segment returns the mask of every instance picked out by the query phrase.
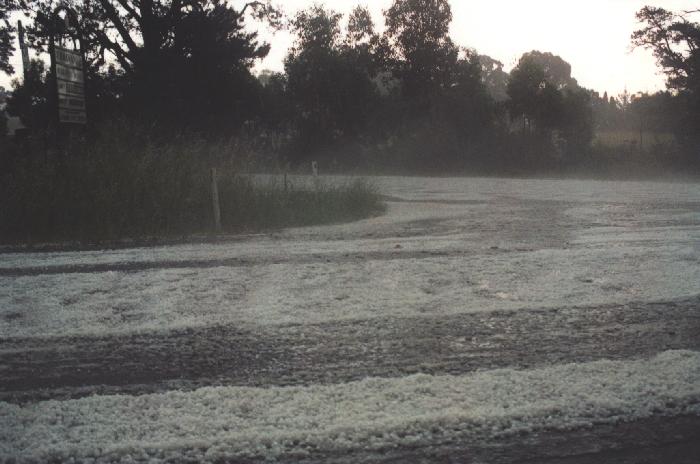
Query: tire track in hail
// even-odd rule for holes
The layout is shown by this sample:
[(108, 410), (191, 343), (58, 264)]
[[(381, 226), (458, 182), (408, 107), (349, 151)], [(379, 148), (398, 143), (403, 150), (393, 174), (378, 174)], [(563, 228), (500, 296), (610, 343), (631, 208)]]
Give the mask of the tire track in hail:
[(253, 330), (244, 330), (229, 325), (117, 336), (32, 338), (0, 340), (0, 400), (18, 402), (50, 398), (61, 399), (99, 393), (151, 393), (175, 388), (189, 390), (210, 385), (241, 385), (252, 386), (324, 384), (344, 382), (369, 377), (397, 377), (416, 373), (437, 374), (462, 374), (481, 369), (506, 368), (531, 368), (550, 364), (640, 357), (671, 349), (700, 349), (700, 297), (664, 302), (644, 302), (586, 307), (502, 311), (434, 317), (378, 318), (356, 321), (280, 326), (262, 326)]

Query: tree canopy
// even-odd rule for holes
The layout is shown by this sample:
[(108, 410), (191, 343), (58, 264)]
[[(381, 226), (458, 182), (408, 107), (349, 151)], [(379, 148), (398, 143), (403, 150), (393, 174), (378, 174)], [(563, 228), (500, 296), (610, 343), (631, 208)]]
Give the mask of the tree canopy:
[(405, 93), (409, 96), (425, 96), (449, 85), (458, 57), (459, 49), (453, 42), (449, 35), (449, 27), (452, 20), (451, 6), (447, 0), (395, 0), (385, 13), (386, 23), (386, 35), (392, 51), (390, 57), (395, 73), (402, 79)]
[(297, 123), (299, 131), (299, 145), (307, 150), (314, 150), (330, 143), (336, 139), (358, 134), (366, 126), (368, 115), (375, 97), (375, 90), (371, 80), (373, 59), (367, 46), (372, 34), (371, 23), (363, 22), (370, 18), (366, 11), (355, 9), (354, 14), (356, 21), (350, 21), (344, 40), (340, 22), (343, 15), (317, 5), (299, 12), (291, 21), (292, 30), (296, 36), (295, 44), (285, 61), (289, 94), (297, 109)]
[[(5, 0), (0, 15), (0, 70), (12, 72), (9, 62), (16, 33), (8, 18), (12, 11), (22, 11), (33, 19), (27, 35), (33, 47), (44, 52), (51, 32), (68, 45), (79, 38), (87, 61), (86, 92), (91, 125), (114, 119), (141, 122), (167, 135), (187, 130), (207, 135), (244, 136), (261, 140), (260, 144), (290, 160), (318, 157), (387, 160), (428, 165), (472, 163), (485, 165), (499, 158), (524, 163), (548, 162), (557, 157), (577, 158), (591, 152), (594, 129), (654, 127), (694, 141), (700, 133), (700, 107), (699, 66), (700, 28), (694, 20), (700, 11), (673, 13), (660, 8), (646, 7), (637, 14), (641, 27), (632, 37), (633, 45), (651, 48), (667, 75), (670, 92), (662, 95), (610, 98), (580, 87), (567, 60), (552, 53), (535, 50), (525, 53), (510, 72), (505, 72), (503, 63), (468, 47), (458, 47), (449, 35), (452, 13), (449, 0), (394, 0), (378, 19), (366, 7), (356, 6), (344, 15), (318, 3), (287, 18), (267, 0), (242, 3), (216, 0)], [(15, 81), (9, 108), (22, 116), (33, 130), (42, 127), (41, 111), (47, 111), (48, 84), (45, 69), (36, 61), (26, 82)], [(256, 67), (271, 49), (250, 24), (258, 19), (276, 28), (284, 23), (295, 37), (281, 72), (257, 72)], [(68, 31), (53, 13), (58, 5), (74, 9), (77, 19)], [(530, 147), (530, 157), (519, 157), (523, 147)], [(674, 115), (674, 124), (661, 124), (668, 115)], [(374, 23), (383, 19), (383, 29)]]
[(593, 134), (592, 109), (590, 102), (590, 92), (580, 88), (575, 80), (571, 76), (571, 65), (560, 57), (552, 54), (538, 51), (531, 51), (523, 55), (516, 66), (511, 72), (507, 88), (509, 98), (508, 105), (512, 117), (522, 117), (527, 128), (541, 135), (550, 133), (555, 130), (559, 131), (567, 143), (567, 149), (585, 147), (590, 143)]
[(632, 43), (636, 46), (651, 49), (659, 64), (666, 75), (668, 88), (677, 92), (677, 112), (681, 113), (676, 132), (687, 146), (687, 151), (697, 159), (700, 148), (700, 24), (693, 19), (700, 17), (700, 9), (688, 11), (679, 14), (671, 12), (662, 8), (646, 6), (637, 13), (637, 17), (642, 27), (632, 34)]
[(9, 61), (15, 50), (14, 44), (16, 29), (10, 21), (10, 14), (14, 11), (18, 10), (24, 5), (24, 0), (4, 0), (0, 8), (0, 71), (10, 74), (14, 73), (14, 68)]
[[(259, 42), (258, 33), (245, 29), (246, 18), (264, 19), (274, 26), (280, 25), (281, 13), (268, 1), (251, 1), (236, 9), (224, 0), (99, 0), (88, 2), (73, 0), (23, 0), (13, 6), (34, 18), (28, 36), (35, 48), (45, 50), (51, 33), (80, 39), (88, 67), (88, 84), (93, 87), (92, 96), (103, 94), (108, 90), (115, 91), (122, 110), (154, 120), (202, 127), (226, 123), (232, 119), (241, 121), (255, 111), (257, 84), (250, 71), (255, 61), (265, 57), (269, 51), (269, 44)], [(75, 32), (66, 31), (54, 15), (57, 6), (71, 8), (76, 14)]]
[(646, 6), (639, 11), (636, 16), (642, 27), (633, 33), (632, 42), (635, 46), (651, 49), (659, 64), (667, 75), (669, 87), (678, 90), (691, 90), (696, 92), (700, 90), (700, 24), (692, 20), (693, 16), (700, 15), (700, 9), (679, 14), (657, 7)]

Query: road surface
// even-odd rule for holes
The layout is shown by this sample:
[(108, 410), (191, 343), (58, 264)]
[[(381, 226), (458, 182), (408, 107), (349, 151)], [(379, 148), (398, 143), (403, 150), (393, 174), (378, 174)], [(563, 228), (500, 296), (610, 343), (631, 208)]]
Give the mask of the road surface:
[(386, 177), (373, 180), (387, 200), (387, 214), (350, 224), (303, 228), (235, 238), (224, 242), (102, 250), (0, 254), (0, 461), (159, 462), (320, 462), (627, 463), (654, 462), (697, 463), (700, 455), (700, 184), (463, 178), (445, 179)]

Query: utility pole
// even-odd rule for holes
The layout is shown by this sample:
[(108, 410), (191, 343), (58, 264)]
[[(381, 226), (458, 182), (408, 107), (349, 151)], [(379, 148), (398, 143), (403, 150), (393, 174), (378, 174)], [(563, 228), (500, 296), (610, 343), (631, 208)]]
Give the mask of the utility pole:
[(23, 68), (23, 74), (25, 82), (26, 82), (28, 72), (30, 64), (28, 52), (28, 49), (25, 42), (25, 33), (24, 28), (21, 21), (18, 21), (18, 36), (20, 49), (22, 58)]

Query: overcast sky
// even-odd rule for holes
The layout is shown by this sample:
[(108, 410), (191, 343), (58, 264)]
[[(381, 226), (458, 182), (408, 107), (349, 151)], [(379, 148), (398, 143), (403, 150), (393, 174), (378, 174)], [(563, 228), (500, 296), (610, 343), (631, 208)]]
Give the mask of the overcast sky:
[[(451, 36), (458, 45), (472, 47), (503, 62), (508, 70), (514, 66), (522, 54), (533, 49), (555, 53), (571, 63), (573, 76), (584, 86), (616, 96), (627, 87), (630, 92), (659, 90), (664, 88), (664, 77), (660, 75), (654, 59), (648, 51), (630, 49), (630, 36), (637, 27), (635, 13), (645, 5), (650, 4), (673, 10), (700, 8), (700, 0), (589, 0), (585, 1), (565, 0), (452, 0), (453, 20)], [(271, 54), (257, 67), (281, 70), (284, 55), (292, 40), (288, 33), (282, 32), (267, 37), (272, 46)], [(382, 11), (391, 5), (392, 0), (326, 1), (326, 5), (340, 12), (346, 13), (359, 3), (368, 6), (374, 15), (376, 23), (383, 24)], [(286, 0), (279, 2), (288, 13), (312, 5), (314, 0)]]
[[(503, 62), (509, 70), (523, 53), (534, 49), (556, 53), (572, 64), (572, 73), (582, 86), (617, 95), (626, 87), (630, 92), (659, 90), (663, 88), (664, 81), (650, 52), (642, 50), (631, 51), (629, 38), (636, 26), (635, 13), (647, 3), (673, 10), (696, 8), (700, 7), (700, 0), (593, 0), (581, 1), (547, 0), (451, 0), (454, 19), (451, 30), (452, 38), (457, 44), (474, 48)], [(263, 30), (263, 37), (272, 44), (271, 54), (255, 68), (281, 70), (284, 56), (293, 39), (287, 31), (272, 34)], [(379, 27), (383, 24), (382, 11), (390, 6), (392, 0), (328, 1), (324, 4), (344, 14), (358, 3), (369, 6)], [(315, 0), (277, 0), (288, 14), (312, 5)], [(8, 86), (9, 78), (0, 72), (0, 85)], [(15, 59), (17, 69), (21, 69), (21, 63)], [(238, 5), (244, 1), (234, 0)]]

